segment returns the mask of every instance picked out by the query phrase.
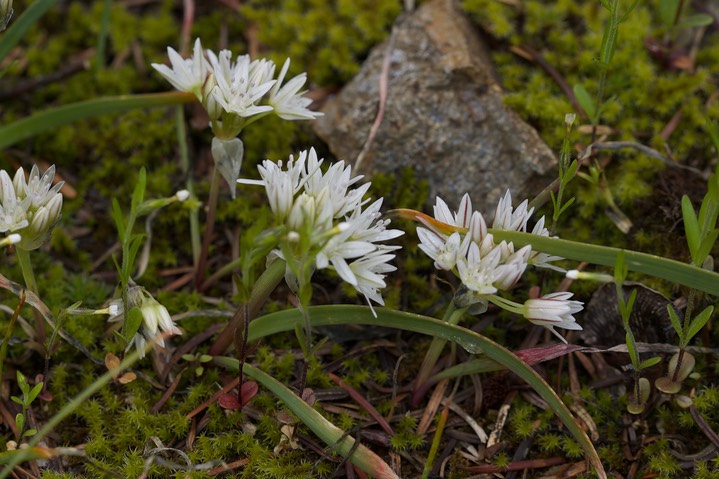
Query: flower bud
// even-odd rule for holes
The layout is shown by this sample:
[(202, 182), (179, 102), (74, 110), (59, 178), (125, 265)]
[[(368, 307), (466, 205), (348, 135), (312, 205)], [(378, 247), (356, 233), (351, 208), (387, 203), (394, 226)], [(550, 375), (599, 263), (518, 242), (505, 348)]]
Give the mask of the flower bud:
[(0, 0), (0, 31), (5, 30), (12, 17), (13, 13), (13, 7), (12, 9), (13, 1), (11, 0)]

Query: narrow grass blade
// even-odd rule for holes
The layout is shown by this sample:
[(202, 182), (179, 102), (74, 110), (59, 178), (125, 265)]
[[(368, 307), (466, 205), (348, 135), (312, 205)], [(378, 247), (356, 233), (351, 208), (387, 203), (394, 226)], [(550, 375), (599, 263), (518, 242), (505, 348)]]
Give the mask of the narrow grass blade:
[[(567, 407), (541, 376), (513, 353), (495, 342), (470, 330), (420, 315), (376, 307), (377, 317), (372, 314), (372, 310), (366, 306), (333, 305), (309, 307), (310, 322), (313, 327), (334, 325), (359, 324), (382, 326), (421, 333), (455, 342), (471, 353), (483, 353), (519, 376), (535, 390), (547, 403), (564, 424), (584, 450), (586, 457), (594, 467), (599, 478), (606, 479), (606, 474), (596, 451), (588, 436), (580, 427)], [(248, 341), (253, 341), (272, 334), (293, 330), (296, 324), (302, 324), (303, 318), (298, 310), (293, 309), (270, 314), (257, 318), (250, 325)]]
[[(346, 457), (351, 453), (348, 460), (361, 469), (376, 478), (381, 479), (400, 479), (385, 462), (371, 450), (360, 444), (356, 445), (354, 439), (329, 421), (287, 387), (266, 373), (250, 365), (245, 363), (243, 367), (243, 372), (268, 389), (285, 403), (288, 408), (308, 427), (329, 446), (342, 456)], [(233, 358), (223, 357), (216, 357), (212, 360), (219, 365), (235, 371), (239, 369), (239, 361)]]
[(46, 131), (80, 120), (103, 115), (128, 111), (133, 109), (166, 106), (196, 101), (196, 97), (192, 93), (176, 92), (139, 95), (127, 95), (94, 99), (57, 107), (39, 112), (0, 128), (0, 150), (20, 141)]
[(489, 229), (496, 239), (500, 240), (512, 241), (517, 248), (529, 244), (536, 250), (574, 260), (581, 261), (613, 267), (620, 251), (624, 251), (625, 262), (629, 270), (646, 274), (660, 278), (714, 295), (719, 297), (719, 274), (692, 265), (653, 255), (610, 247), (588, 244), (566, 240), (535, 235), (528, 233)]
[(12, 22), (10, 27), (0, 36), (0, 61), (6, 57), (44, 13), (56, 4), (58, 0), (37, 0), (30, 5), (19, 17), (16, 21)]

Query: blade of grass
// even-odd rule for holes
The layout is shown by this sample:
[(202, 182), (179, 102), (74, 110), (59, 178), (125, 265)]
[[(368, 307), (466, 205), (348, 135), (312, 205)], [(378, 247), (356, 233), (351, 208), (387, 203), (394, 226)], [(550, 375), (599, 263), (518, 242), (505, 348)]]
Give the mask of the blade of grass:
[[(360, 324), (381, 326), (411, 331), (445, 339), (457, 343), (471, 353), (478, 354), (482, 352), (519, 376), (535, 390), (554, 411), (584, 450), (586, 457), (594, 467), (599, 478), (606, 479), (606, 474), (596, 451), (589, 438), (577, 423), (572, 414), (559, 397), (539, 374), (513, 353), (495, 342), (470, 330), (420, 315), (376, 307), (377, 317), (373, 315), (371, 309), (366, 306), (333, 305), (309, 307), (310, 322), (313, 327), (333, 325)], [(270, 314), (255, 319), (249, 326), (249, 342), (272, 334), (294, 330), (296, 324), (302, 324), (303, 318), (299, 311), (294, 309)]]
[[(243, 366), (243, 372), (268, 389), (285, 403), (288, 408), (308, 427), (322, 440), (345, 458), (354, 449), (348, 460), (364, 471), (379, 479), (400, 479), (382, 459), (369, 449), (362, 445), (355, 446), (355, 439), (348, 435), (325, 418), (291, 390), (271, 376), (245, 362)], [(239, 367), (239, 361), (233, 358), (223, 357), (214, 357), (213, 362), (221, 366), (237, 371)]]
[(177, 92), (137, 95), (126, 95), (94, 99), (44, 110), (0, 128), (0, 150), (20, 141), (38, 134), (79, 120), (107, 114), (123, 112), (138, 108), (159, 107), (196, 101), (196, 97), (192, 93)]
[(582, 261), (613, 267), (620, 251), (624, 251), (625, 262), (629, 270), (650, 275), (697, 289), (719, 297), (719, 274), (692, 265), (653, 255), (610, 247), (588, 244), (566, 240), (535, 235), (527, 233), (489, 229), (496, 239), (500, 240), (512, 241), (517, 248), (529, 244), (536, 250), (573, 260)]
[(44, 13), (56, 4), (58, 0), (37, 0), (30, 5), (17, 20), (13, 22), (9, 28), (0, 37), (0, 61), (6, 57)]

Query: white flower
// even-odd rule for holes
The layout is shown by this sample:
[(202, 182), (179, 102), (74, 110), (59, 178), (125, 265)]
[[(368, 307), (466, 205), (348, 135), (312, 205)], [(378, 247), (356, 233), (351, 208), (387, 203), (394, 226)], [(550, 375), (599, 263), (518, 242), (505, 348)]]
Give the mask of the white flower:
[[(314, 149), (300, 153), (297, 159), (291, 156), (285, 167), (282, 162), (274, 163), (268, 160), (258, 167), (262, 181), (239, 180), (240, 183), (264, 185), (271, 208), (279, 224), (286, 226), (287, 233), (277, 241), (284, 241), (283, 247), (270, 253), (271, 257), (281, 257), (289, 263), (286, 278), (291, 286), (297, 282), (290, 270), (290, 264), (311, 264), (314, 269), (324, 269), (332, 266), (342, 279), (354, 287), (369, 300), (383, 304), (378, 290), (384, 286), (383, 274), (396, 269), (386, 263), (395, 256), (387, 252), (399, 248), (378, 243), (393, 239), (403, 234), (400, 230), (388, 229), (389, 221), (380, 217), (381, 199), (362, 209), (368, 200), (363, 198), (370, 184), (352, 188), (362, 177), (351, 177), (351, 167), (339, 162), (331, 165), (324, 174), (320, 168), (323, 160), (318, 158)], [(299, 256), (287, 257), (288, 253)]]
[(515, 231), (526, 231), (527, 221), (533, 212), (533, 208), (528, 209), (528, 200), (524, 200), (514, 211), (512, 205), (511, 194), (508, 189), (504, 196), (499, 200), (492, 227), (496, 229)]
[(207, 64), (199, 37), (194, 43), (193, 57), (188, 59), (183, 59), (176, 50), (170, 47), (167, 48), (168, 56), (171, 62), (172, 68), (162, 64), (150, 64), (154, 68), (178, 90), (186, 92), (194, 93), (199, 100), (203, 99), (202, 88), (204, 83), (210, 70)]
[[(561, 272), (565, 272), (564, 269), (549, 263), (555, 261), (563, 260), (564, 258), (560, 256), (552, 255), (543, 252), (533, 251), (530, 256), (528, 262), (536, 267), (546, 268)], [(542, 216), (535, 225), (532, 231), (532, 234), (542, 236), (549, 237), (549, 232), (544, 225), (546, 217)]]
[(464, 285), (470, 290), (478, 294), (492, 294), (498, 291), (494, 283), (503, 278), (506, 274), (506, 267), (500, 264), (501, 256), (501, 252), (499, 248), (495, 248), (485, 255), (481, 255), (479, 247), (474, 241), (469, 244), (467, 256), (459, 260), (456, 265), (459, 277)]
[(311, 111), (307, 108), (312, 102), (312, 100), (303, 96), (303, 92), (298, 93), (306, 81), (306, 73), (302, 73), (288, 81), (284, 86), (281, 86), (290, 64), (289, 57), (285, 62), (275, 84), (270, 91), (269, 96), (269, 104), (273, 106), (276, 114), (280, 117), (287, 120), (292, 120), (315, 119), (324, 113)]
[[(142, 286), (129, 286), (127, 296), (128, 308), (139, 308), (144, 321), (127, 346), (126, 351), (134, 345), (140, 353), (141, 359), (145, 354), (145, 344), (150, 341), (164, 348), (164, 336), (179, 335), (183, 334), (175, 325), (166, 308), (156, 300)], [(114, 312), (107, 320), (113, 322), (124, 319), (124, 309), (122, 299), (111, 300), (108, 310)]]
[(210, 92), (214, 99), (226, 112), (235, 114), (241, 117), (247, 117), (262, 113), (271, 111), (273, 106), (256, 104), (267, 93), (274, 84), (276, 80), (268, 79), (264, 73), (265, 63), (250, 62), (249, 55), (243, 55), (238, 57), (235, 63), (230, 61), (231, 52), (224, 50), (220, 52), (219, 59), (213, 55), (209, 57), (213, 68), (216, 85)]
[(448, 270), (452, 270), (456, 265), (462, 255), (461, 250), (461, 238), (459, 233), (455, 232), (446, 239), (433, 231), (423, 228), (417, 228), (417, 233), (420, 240), (419, 248), (435, 261), (434, 265), (437, 269)]
[(49, 238), (55, 225), (59, 222), (63, 200), (62, 195), (59, 191), (63, 185), (62, 181), (52, 185), (55, 173), (54, 165), (49, 168), (41, 176), (37, 165), (32, 168), (27, 182), (23, 168), (17, 170), (12, 181), (6, 171), (0, 171), (0, 232), (16, 232), (21, 234), (22, 238), (17, 247), (30, 251), (37, 248)]
[(575, 300), (569, 300), (573, 294), (568, 292), (558, 292), (543, 296), (542, 298), (527, 300), (524, 305), (524, 316), (532, 323), (545, 327), (566, 343), (566, 341), (554, 328), (556, 327), (573, 330), (580, 330), (583, 328), (576, 321), (573, 315), (583, 309), (583, 303)]

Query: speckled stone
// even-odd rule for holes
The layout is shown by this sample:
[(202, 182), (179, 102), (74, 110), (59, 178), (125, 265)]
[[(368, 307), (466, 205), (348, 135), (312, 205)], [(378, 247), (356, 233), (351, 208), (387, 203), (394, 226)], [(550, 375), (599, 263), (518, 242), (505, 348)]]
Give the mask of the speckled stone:
[(373, 50), (358, 74), (338, 95), (328, 101), (323, 109), (325, 116), (314, 122), (316, 131), (338, 158), (354, 163), (366, 141), (377, 114), (379, 103), (379, 81), (385, 56), (389, 53), (388, 87), (385, 113), (374, 140), (359, 166), (359, 171), (370, 175), (376, 172), (396, 172), (408, 166), (414, 167), (417, 177), (430, 180), (432, 196), (439, 195), (455, 207), (463, 193), (469, 192), (476, 207), (490, 213), (502, 193), (509, 187), (516, 201), (540, 191), (555, 175), (556, 158), (551, 150), (539, 137), (535, 130), (502, 103), (502, 92), (487, 50), (478, 34), (454, 0), (431, 0), (417, 10), (400, 18), (395, 25), (390, 39)]

